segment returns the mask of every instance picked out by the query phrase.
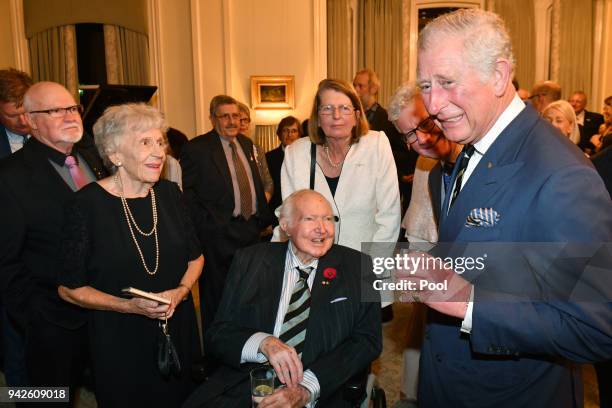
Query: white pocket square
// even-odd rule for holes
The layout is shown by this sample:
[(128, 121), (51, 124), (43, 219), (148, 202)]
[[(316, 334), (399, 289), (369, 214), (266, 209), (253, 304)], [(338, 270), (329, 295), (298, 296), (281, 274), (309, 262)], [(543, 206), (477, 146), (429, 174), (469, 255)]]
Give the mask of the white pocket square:
[(496, 225), (499, 221), (501, 217), (497, 211), (492, 208), (476, 208), (471, 210), (466, 220), (465, 226), (470, 227), (492, 227)]
[(330, 301), (330, 304), (339, 302), (347, 300), (347, 297), (339, 297), (337, 298), (336, 298)]

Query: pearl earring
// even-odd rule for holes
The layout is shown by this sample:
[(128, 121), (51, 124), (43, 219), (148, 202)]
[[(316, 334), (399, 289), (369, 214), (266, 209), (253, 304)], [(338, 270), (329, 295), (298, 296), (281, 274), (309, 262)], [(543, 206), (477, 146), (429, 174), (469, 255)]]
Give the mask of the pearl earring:
[(116, 165), (116, 167), (121, 167), (122, 166), (122, 162), (118, 162)]

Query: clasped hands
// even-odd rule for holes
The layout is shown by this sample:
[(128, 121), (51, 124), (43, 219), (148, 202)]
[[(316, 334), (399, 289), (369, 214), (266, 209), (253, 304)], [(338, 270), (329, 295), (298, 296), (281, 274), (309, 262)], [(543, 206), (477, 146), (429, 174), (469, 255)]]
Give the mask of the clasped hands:
[(153, 319), (165, 320), (171, 318), (178, 304), (187, 297), (189, 290), (186, 286), (181, 285), (176, 288), (157, 293), (153, 293), (171, 301), (170, 305), (162, 304), (152, 300), (135, 297), (129, 300), (129, 309), (131, 313), (140, 314)]
[(300, 384), (303, 378), (303, 365), (297, 353), (293, 347), (289, 346), (274, 336), (269, 336), (260, 343), (259, 351), (264, 354), (275, 371), (278, 378), (286, 387), (276, 389), (272, 395), (266, 397), (259, 403), (258, 407), (263, 408), (269, 408), (302, 407), (310, 401), (310, 392)]
[(417, 251), (412, 251), (407, 254), (401, 255), (407, 260), (406, 264), (412, 266), (407, 269), (395, 269), (395, 276), (396, 282), (403, 282), (407, 290), (401, 291), (400, 302), (422, 302), (438, 312), (451, 316), (464, 319), (472, 288), (472, 284), (466, 280), (452, 269), (445, 266), (443, 261), (426, 253)]

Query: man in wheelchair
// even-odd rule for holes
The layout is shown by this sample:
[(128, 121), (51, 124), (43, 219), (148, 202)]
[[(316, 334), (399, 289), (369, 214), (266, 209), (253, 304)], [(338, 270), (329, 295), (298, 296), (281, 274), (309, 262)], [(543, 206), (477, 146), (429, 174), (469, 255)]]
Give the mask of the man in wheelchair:
[(371, 302), (379, 297), (372, 287), (373, 278), (371, 258), (357, 251), (334, 244), (335, 220), (331, 207), (323, 196), (311, 190), (300, 190), (289, 196), (281, 206), (279, 224), (289, 241), (282, 243), (262, 243), (237, 252), (229, 272), (221, 303), (213, 324), (205, 336), (205, 350), (208, 357), (216, 360), (220, 365), (189, 398), (184, 407), (247, 407), (251, 402), (249, 371), (267, 363), (275, 370), (279, 383), (274, 392), (259, 403), (258, 407), (349, 407), (344, 386), (351, 378), (367, 369), (382, 350), (382, 339), (379, 302)]

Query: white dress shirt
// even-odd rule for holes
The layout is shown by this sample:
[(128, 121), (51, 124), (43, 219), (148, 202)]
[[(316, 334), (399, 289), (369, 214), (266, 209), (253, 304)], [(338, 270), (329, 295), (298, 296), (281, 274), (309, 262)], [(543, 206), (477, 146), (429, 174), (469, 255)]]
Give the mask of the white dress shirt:
[[(515, 94), (513, 99), (506, 109), (502, 113), (494, 124), (484, 137), (474, 144), (475, 150), (470, 159), (462, 179), (461, 189), (465, 186), (474, 170), (484, 155), (502, 132), (521, 112), (525, 107), (524, 102)], [(473, 301), (474, 295), (474, 288), (472, 287), (467, 309), (461, 328), (462, 332), (470, 333), (472, 328)]]

